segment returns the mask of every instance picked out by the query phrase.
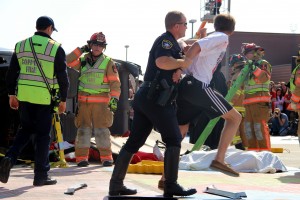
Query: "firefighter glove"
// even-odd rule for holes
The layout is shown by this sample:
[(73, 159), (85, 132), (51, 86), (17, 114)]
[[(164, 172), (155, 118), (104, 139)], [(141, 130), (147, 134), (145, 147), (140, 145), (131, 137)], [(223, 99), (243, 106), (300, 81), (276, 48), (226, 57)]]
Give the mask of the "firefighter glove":
[(91, 51), (90, 50), (90, 49), (88, 45), (85, 45), (80, 48), (83, 53)]
[(251, 67), (249, 67), (251, 71), (255, 71), (257, 68), (258, 63), (254, 61), (250, 61), (252, 62), (249, 62), (249, 66)]
[(112, 97), (109, 103), (109, 107), (112, 112), (116, 112), (117, 108), (118, 100), (119, 99), (113, 98)]

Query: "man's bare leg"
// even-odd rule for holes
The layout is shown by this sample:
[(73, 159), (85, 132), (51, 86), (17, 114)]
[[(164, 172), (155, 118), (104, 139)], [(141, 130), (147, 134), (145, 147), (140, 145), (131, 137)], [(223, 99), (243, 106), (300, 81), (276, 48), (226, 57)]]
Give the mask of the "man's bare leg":
[(218, 149), (217, 154), (215, 158), (217, 161), (224, 163), (225, 155), (227, 149), (231, 143), (238, 129), (242, 118), (239, 112), (234, 109), (232, 109), (221, 117), (225, 119), (224, 127), (221, 134)]
[(242, 118), (240, 114), (237, 110), (233, 108), (227, 113), (222, 116), (225, 120), (224, 128), (223, 129), (221, 135), (217, 152), (215, 159), (211, 164), (211, 168), (217, 169), (223, 172), (228, 172), (231, 174), (236, 175), (240, 175), (232, 169), (227, 166), (226, 165), (225, 160), (225, 156), (227, 149), (231, 143), (237, 131)]

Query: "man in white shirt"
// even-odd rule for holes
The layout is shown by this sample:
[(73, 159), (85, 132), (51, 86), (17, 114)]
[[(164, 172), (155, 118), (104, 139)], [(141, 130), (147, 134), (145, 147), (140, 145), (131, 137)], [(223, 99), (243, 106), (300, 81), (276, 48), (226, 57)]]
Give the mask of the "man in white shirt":
[(241, 116), (238, 111), (231, 106), (224, 98), (222, 95), (212, 89), (209, 84), (218, 65), (224, 57), (229, 42), (228, 37), (234, 32), (235, 24), (235, 20), (232, 16), (225, 14), (220, 14), (214, 18), (214, 24), (215, 32), (195, 42), (191, 47), (186, 54), (186, 59), (193, 59), (192, 63), (186, 71), (186, 75), (181, 82), (179, 89), (179, 93), (177, 101), (178, 107), (177, 116), (181, 131), (184, 136), (188, 130), (189, 123), (194, 119), (203, 111), (210, 119), (221, 117), (225, 120), (224, 128), (221, 135), (217, 154), (210, 167), (230, 175), (239, 176), (239, 173), (230, 168), (224, 161), (226, 150), (232, 141), (241, 121)]

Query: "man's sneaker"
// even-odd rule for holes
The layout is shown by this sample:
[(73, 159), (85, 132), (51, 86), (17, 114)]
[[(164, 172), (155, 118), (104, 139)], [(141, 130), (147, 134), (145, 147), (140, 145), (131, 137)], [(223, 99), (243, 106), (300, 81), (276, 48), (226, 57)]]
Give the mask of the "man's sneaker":
[(56, 179), (51, 179), (49, 176), (47, 179), (43, 180), (34, 180), (33, 183), (34, 186), (39, 186), (50, 185), (54, 185), (58, 182), (57, 181)]
[(0, 165), (0, 180), (2, 183), (6, 183), (8, 182), (9, 174), (10, 176), (10, 171), (12, 167), (11, 159), (9, 157), (5, 157), (1, 160)]
[(89, 162), (85, 160), (83, 160), (78, 163), (77, 164), (78, 167), (87, 167), (89, 164)]

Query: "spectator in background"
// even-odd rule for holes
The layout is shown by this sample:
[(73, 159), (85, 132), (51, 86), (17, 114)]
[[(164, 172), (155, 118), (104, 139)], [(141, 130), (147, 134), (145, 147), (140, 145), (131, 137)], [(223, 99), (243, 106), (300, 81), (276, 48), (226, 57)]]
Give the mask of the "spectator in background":
[(284, 101), (283, 110), (282, 112), (286, 114), (289, 118), (290, 120), (290, 113), (293, 111), (289, 110), (288, 109), (290, 105), (291, 101), (292, 92), (288, 89), (285, 95), (284, 96)]
[(281, 88), (277, 88), (276, 91), (276, 97), (275, 104), (275, 108), (279, 108), (281, 112), (283, 111), (284, 97), (282, 93), (282, 89)]
[(283, 114), (279, 108), (275, 108), (274, 113), (274, 115), (272, 117), (271, 135), (276, 135), (283, 136), (287, 135), (289, 128), (288, 130), (289, 125), (288, 121), (288, 117), (284, 112)]
[(288, 87), (287, 87), (285, 82), (281, 82), (280, 85), (280, 86), (282, 90), (282, 95), (284, 96), (288, 91)]
[(275, 107), (276, 95), (276, 86), (274, 82), (272, 80), (270, 83), (269, 89), (270, 87), (271, 102), (271, 112), (273, 115)]

